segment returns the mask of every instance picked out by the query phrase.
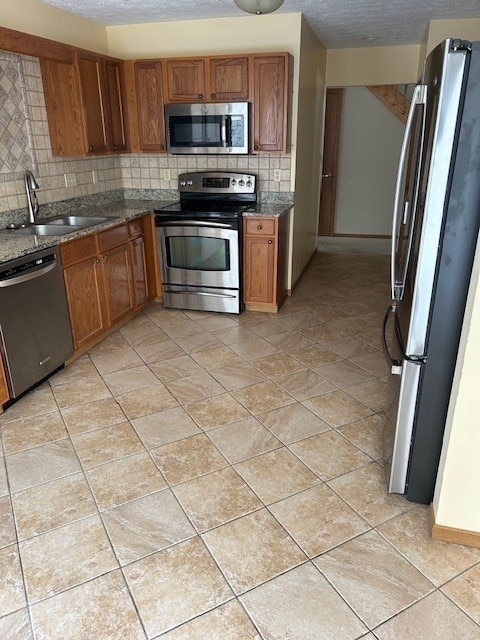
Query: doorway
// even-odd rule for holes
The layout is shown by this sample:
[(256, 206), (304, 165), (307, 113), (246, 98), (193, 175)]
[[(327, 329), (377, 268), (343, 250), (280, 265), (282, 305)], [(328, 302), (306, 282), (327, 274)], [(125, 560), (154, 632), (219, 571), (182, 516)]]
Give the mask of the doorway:
[(325, 126), (322, 175), (319, 213), (318, 236), (333, 236), (334, 232), (337, 180), (338, 160), (343, 97), (343, 88), (327, 89), (326, 96), (325, 119)]

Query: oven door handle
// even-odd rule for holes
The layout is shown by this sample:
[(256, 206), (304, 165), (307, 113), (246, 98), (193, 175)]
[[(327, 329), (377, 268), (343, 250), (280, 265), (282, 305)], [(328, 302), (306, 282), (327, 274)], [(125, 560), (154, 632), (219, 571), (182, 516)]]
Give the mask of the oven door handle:
[(236, 228), (235, 225), (231, 224), (201, 221), (191, 221), (193, 220), (185, 221), (162, 221), (160, 220), (156, 222), (159, 227), (166, 226), (189, 227), (210, 227), (217, 228), (232, 229)]

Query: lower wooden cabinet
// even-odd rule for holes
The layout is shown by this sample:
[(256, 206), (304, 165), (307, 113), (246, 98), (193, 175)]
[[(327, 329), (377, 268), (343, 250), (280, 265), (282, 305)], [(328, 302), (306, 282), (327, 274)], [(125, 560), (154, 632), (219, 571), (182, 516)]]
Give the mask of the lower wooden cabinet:
[(2, 359), (0, 354), (0, 414), (2, 410), (2, 405), (9, 400), (9, 395), (4, 367)]
[(73, 341), (75, 351), (80, 349), (102, 335), (107, 326), (100, 259), (96, 256), (66, 268), (63, 270)]
[(146, 255), (152, 254), (146, 248), (146, 240), (150, 237), (144, 233), (144, 228), (152, 224), (149, 216), (97, 233), (93, 233), (60, 245), (60, 249), (75, 352), (77, 352), (96, 342), (109, 328), (128, 316), (137, 308), (147, 302), (154, 287), (149, 285)]
[(255, 217), (248, 217), (244, 219), (244, 249), (243, 253), (244, 267), (244, 301), (246, 310), (277, 312), (287, 296), (286, 281), (288, 227), (288, 218), (286, 214), (277, 218)]

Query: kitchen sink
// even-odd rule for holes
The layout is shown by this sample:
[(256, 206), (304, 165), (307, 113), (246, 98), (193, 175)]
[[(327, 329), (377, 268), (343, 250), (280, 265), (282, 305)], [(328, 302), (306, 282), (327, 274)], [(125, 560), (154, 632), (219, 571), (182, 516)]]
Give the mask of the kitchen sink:
[(72, 215), (70, 216), (65, 216), (57, 218), (47, 219), (42, 222), (46, 225), (59, 226), (71, 227), (73, 226), (82, 229), (119, 219), (111, 216), (80, 216)]
[(52, 236), (59, 236), (75, 232), (81, 228), (80, 226), (66, 225), (62, 225), (58, 224), (54, 225), (50, 224), (32, 224), (30, 225), (13, 230), (13, 233), (21, 235), (29, 235)]

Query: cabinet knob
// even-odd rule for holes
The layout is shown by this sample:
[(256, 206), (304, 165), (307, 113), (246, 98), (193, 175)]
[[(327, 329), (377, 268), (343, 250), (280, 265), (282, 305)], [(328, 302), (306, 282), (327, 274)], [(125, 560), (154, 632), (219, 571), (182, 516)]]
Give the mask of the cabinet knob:
[(105, 255), (107, 254), (103, 255), (103, 260), (107, 260), (107, 255)]
[(140, 227), (139, 226), (135, 226), (134, 229), (136, 231), (140, 231)]
[(273, 244), (273, 240), (268, 240), (268, 244)]
[(98, 265), (100, 262), (100, 260), (99, 259), (95, 259), (94, 264)]
[(262, 225), (257, 225), (257, 229), (260, 230), (262, 229)]
[(93, 151), (93, 147), (91, 144), (88, 148), (89, 151)]
[(160, 145), (160, 149), (163, 149), (161, 150), (165, 149), (165, 145), (161, 144), (163, 145)]
[(215, 92), (214, 94), (213, 92), (211, 95), (212, 98), (215, 98), (216, 96)]
[(199, 93), (201, 94), (198, 94), (198, 98), (201, 99), (203, 99), (204, 95), (203, 97), (203, 94)]
[(254, 150), (258, 150), (259, 146), (258, 148), (258, 145), (255, 144), (254, 146)]

